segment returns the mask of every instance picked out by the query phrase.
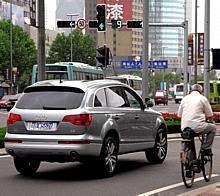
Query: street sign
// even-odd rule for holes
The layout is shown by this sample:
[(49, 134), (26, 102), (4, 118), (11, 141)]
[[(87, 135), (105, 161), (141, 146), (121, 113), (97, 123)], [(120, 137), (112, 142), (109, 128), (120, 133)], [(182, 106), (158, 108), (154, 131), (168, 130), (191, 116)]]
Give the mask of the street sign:
[(143, 21), (127, 21), (127, 28), (143, 28)]
[(75, 21), (57, 21), (57, 27), (60, 28), (75, 28)]
[[(143, 68), (142, 63), (142, 61), (122, 61), (121, 64), (121, 68), (124, 69), (141, 69)], [(158, 69), (167, 69), (168, 67), (168, 61), (166, 60), (156, 60), (154, 61), (148, 61), (148, 66), (149, 68)]]
[(121, 20), (111, 20), (112, 28), (122, 28), (123, 24)]
[(84, 29), (85, 28), (87, 24), (86, 25), (86, 20), (81, 18), (82, 19), (78, 19), (77, 21), (77, 25), (76, 23), (77, 27), (77, 28), (82, 29)]
[(97, 20), (89, 20), (88, 24), (89, 28), (97, 28), (98, 27), (98, 23)]

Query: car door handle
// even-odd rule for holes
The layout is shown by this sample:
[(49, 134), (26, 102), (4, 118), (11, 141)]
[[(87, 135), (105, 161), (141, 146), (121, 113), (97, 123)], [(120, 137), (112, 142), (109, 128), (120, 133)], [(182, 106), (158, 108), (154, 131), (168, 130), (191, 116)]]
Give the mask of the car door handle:
[(139, 119), (139, 116), (137, 115), (136, 114), (135, 119)]
[(116, 120), (120, 119), (119, 115), (114, 115), (113, 118), (114, 119)]

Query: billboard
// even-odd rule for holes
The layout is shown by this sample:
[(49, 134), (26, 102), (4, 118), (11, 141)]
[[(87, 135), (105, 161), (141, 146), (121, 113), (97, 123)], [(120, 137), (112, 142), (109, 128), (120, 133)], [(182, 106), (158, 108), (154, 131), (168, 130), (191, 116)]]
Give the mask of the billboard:
[(132, 20), (132, 0), (119, 0), (121, 1), (115, 0), (97, 0), (97, 4), (106, 4), (106, 20), (107, 18), (108, 22), (111, 22), (111, 20), (121, 20), (123, 22), (127, 22), (127, 20)]

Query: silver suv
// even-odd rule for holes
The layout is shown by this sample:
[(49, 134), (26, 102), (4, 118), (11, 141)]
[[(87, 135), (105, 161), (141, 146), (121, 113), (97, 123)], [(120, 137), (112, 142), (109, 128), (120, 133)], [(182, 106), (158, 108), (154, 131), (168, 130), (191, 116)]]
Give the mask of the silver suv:
[(89, 161), (97, 161), (100, 165), (103, 174), (107, 177), (112, 176), (117, 165), (118, 159), (118, 155), (128, 153), (140, 151), (144, 151), (149, 162), (154, 163), (162, 163), (166, 157), (167, 151), (167, 131), (164, 120), (161, 114), (151, 109), (152, 102), (144, 103), (141, 98), (133, 89), (126, 85), (117, 81), (107, 80), (83, 81), (54, 81), (42, 81), (26, 88), (16, 104), (9, 113), (7, 121), (7, 133), (5, 139), (5, 147), (8, 153), (13, 156), (15, 166), (18, 172), (24, 175), (31, 175), (35, 173), (39, 167), (41, 161), (56, 162)]

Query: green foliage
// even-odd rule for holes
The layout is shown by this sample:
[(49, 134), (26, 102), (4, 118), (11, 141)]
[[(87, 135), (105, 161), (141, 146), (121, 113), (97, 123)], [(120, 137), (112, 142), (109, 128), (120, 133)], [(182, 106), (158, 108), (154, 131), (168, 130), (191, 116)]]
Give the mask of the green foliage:
[[(13, 67), (17, 67), (19, 74), (18, 86), (20, 91), (26, 86), (29, 85), (31, 74), (32, 65), (36, 63), (37, 52), (36, 49), (34, 42), (29, 36), (26, 32), (25, 32), (18, 26), (12, 25), (12, 33), (13, 31), (12, 40), (12, 52), (13, 62), (12, 60)], [(10, 34), (11, 22), (7, 20), (0, 20), (0, 74), (4, 75), (6, 71), (5, 70), (10, 67)]]
[(1, 129), (0, 127), (0, 140), (4, 140), (4, 139), (6, 132), (6, 127), (2, 127)]
[(2, 127), (4, 128), (0, 128), (0, 148), (3, 148), (4, 146), (4, 140), (6, 132), (6, 127)]
[(60, 34), (57, 35), (51, 47), (49, 52), (49, 56), (47, 59), (47, 63), (53, 63), (61, 61), (67, 62), (71, 61), (71, 35), (72, 37), (72, 47), (73, 61), (76, 61), (90, 64), (91, 65), (95, 65), (95, 62), (96, 50), (94, 46), (94, 42), (91, 36), (86, 34), (84, 35), (81, 33), (83, 32), (77, 29), (67, 36), (64, 35), (64, 33)]

